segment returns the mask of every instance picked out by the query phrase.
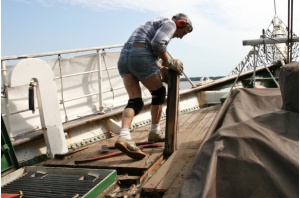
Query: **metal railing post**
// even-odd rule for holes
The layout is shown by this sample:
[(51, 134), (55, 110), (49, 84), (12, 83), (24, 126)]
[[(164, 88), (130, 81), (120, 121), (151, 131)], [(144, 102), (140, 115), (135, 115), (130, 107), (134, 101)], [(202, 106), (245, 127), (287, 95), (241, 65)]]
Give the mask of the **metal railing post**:
[(98, 48), (97, 53), (98, 58), (97, 56), (98, 64), (97, 62), (98, 72), (98, 81), (99, 97), (99, 108), (100, 114), (104, 114), (105, 113), (104, 110), (103, 104), (102, 89), (102, 68), (101, 70), (102, 66), (101, 62), (102, 60), (100, 51)]

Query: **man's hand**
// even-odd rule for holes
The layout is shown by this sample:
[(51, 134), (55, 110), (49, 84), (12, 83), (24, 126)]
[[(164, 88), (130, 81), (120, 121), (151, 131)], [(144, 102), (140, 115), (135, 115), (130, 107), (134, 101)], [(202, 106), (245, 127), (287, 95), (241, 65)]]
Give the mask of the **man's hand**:
[(180, 60), (176, 59), (169, 59), (169, 61), (167, 62), (163, 62), (162, 65), (176, 71), (181, 75), (182, 75), (183, 71), (183, 64)]

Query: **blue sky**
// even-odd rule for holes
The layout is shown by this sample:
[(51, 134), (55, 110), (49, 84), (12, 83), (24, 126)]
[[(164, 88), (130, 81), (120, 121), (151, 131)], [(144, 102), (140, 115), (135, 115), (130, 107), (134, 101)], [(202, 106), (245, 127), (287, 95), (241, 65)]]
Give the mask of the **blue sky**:
[[(124, 44), (135, 28), (146, 21), (156, 17), (171, 17), (175, 14), (181, 12), (188, 14), (192, 20), (194, 28), (193, 32), (182, 39), (173, 39), (169, 44), (168, 49), (172, 56), (181, 60), (184, 64), (184, 71), (189, 77), (204, 76), (226, 76), (241, 61), (252, 47), (242, 45), (242, 40), (258, 39), (263, 29), (267, 29), (275, 15), (274, 6), (274, 0), (182, 0), (79, 0), (1, 0), (1, 55), (3, 56), (39, 53), (109, 45)], [(276, 8), (277, 14), (287, 25), (287, 0), (276, 0)], [(294, 32), (299, 36), (299, 0), (294, 0)]]

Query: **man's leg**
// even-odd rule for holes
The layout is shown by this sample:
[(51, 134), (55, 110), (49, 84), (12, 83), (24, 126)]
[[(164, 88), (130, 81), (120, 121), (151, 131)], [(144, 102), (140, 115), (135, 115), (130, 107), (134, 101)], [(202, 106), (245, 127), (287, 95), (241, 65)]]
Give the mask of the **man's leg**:
[[(130, 74), (129, 74), (124, 77), (123, 76), (123, 81), (124, 85), (129, 97), (129, 99), (141, 98), (141, 90), (138, 79), (134, 76)], [(125, 128), (129, 129), (131, 125), (133, 119), (135, 115), (135, 112), (133, 108), (125, 108), (122, 115), (122, 128)]]
[(166, 90), (162, 83), (161, 78), (159, 75), (145, 79), (141, 80), (141, 81), (146, 88), (151, 92), (152, 96), (151, 114), (152, 118), (152, 122), (151, 129), (149, 134), (148, 141), (153, 142), (160, 142), (164, 141), (165, 137), (165, 133), (160, 130), (160, 121), (162, 113), (162, 105), (165, 99), (166, 91)]
[(124, 77), (123, 78), (123, 82), (128, 94), (129, 98), (129, 99), (128, 103), (123, 112), (122, 117), (122, 123), (121, 128), (120, 135), (118, 139), (115, 144), (116, 148), (117, 148), (130, 157), (134, 159), (141, 159), (143, 158), (147, 155), (141, 151), (138, 147), (136, 147), (135, 143), (131, 140), (130, 129), (131, 124), (134, 117), (141, 109), (143, 107), (143, 103), (141, 97), (141, 90), (138, 79), (132, 75), (130, 74), (129, 74)]

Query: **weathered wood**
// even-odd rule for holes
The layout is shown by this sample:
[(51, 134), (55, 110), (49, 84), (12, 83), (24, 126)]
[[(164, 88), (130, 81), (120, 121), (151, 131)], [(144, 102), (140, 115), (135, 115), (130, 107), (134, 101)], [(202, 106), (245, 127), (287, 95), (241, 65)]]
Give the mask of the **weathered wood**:
[(171, 166), (174, 159), (176, 155), (176, 152), (174, 152), (168, 159), (159, 169), (147, 182), (143, 187), (142, 186), (143, 191), (148, 192), (152, 192), (157, 191), (156, 188), (156, 186), (160, 183), (164, 176), (168, 173), (170, 166)]
[[(95, 168), (116, 169), (121, 174), (127, 174), (133, 176), (139, 176), (140, 180), (143, 184), (142, 191), (151, 197), (151, 194), (156, 195), (163, 195), (167, 197), (174, 197), (181, 185), (185, 175), (198, 150), (203, 138), (217, 113), (219, 111), (220, 105), (214, 106), (181, 115), (178, 118), (178, 128), (180, 125), (180, 131), (178, 131), (178, 149), (167, 159), (163, 157), (164, 148), (146, 148), (142, 150), (148, 155), (143, 160), (134, 160), (125, 155), (118, 156), (93, 162), (91, 162), (75, 165), (74, 161), (103, 155), (101, 151), (102, 145), (113, 146), (118, 137), (117, 135), (111, 138), (102, 140), (88, 145), (89, 148), (65, 157), (63, 160), (51, 159), (39, 165), (52, 166), (86, 168)], [(145, 126), (131, 131), (132, 137), (135, 142), (141, 142), (146, 141), (149, 133), (150, 125)], [(109, 149), (109, 153), (119, 151), (116, 149)], [(162, 121), (162, 125), (166, 121)]]
[[(216, 105), (215, 107), (211, 107), (191, 113), (193, 115), (188, 118), (191, 118), (192, 122), (185, 122), (186, 127), (187, 129), (180, 131), (179, 135), (180, 138), (178, 150), (172, 154), (152, 177), (143, 185), (142, 190), (145, 195), (154, 196), (175, 197), (177, 192), (179, 189), (186, 174), (192, 163), (201, 143), (203, 139), (202, 134), (205, 134), (213, 120), (216, 114), (220, 107), (220, 105)], [(190, 126), (192, 129), (188, 129)]]
[[(194, 158), (195, 154), (197, 151), (197, 149), (186, 149), (184, 150), (179, 150), (173, 153), (157, 172), (143, 187), (143, 191), (147, 192), (154, 195), (158, 195), (160, 193), (165, 193), (169, 188), (172, 184), (172, 183), (180, 181), (184, 178), (187, 167), (187, 162), (189, 162)], [(160, 177), (156, 177), (156, 175), (160, 175)]]
[(178, 122), (178, 113), (179, 93), (179, 76), (177, 72), (172, 70), (169, 70), (168, 91), (167, 103), (166, 118), (165, 145), (165, 149), (164, 154), (167, 156), (171, 155), (173, 152), (177, 150), (177, 142)]
[(213, 120), (215, 113), (214, 107), (204, 109), (207, 111), (203, 111), (202, 116), (199, 116), (199, 119), (197, 119), (197, 122), (192, 122), (194, 123), (190, 124), (191, 130), (190, 132), (184, 141), (184, 142), (188, 142), (190, 143), (186, 146), (190, 147), (190, 148), (199, 146), (202, 140)]
[(145, 172), (140, 178), (139, 181), (142, 182), (150, 176), (153, 172), (154, 171), (157, 169), (158, 169), (158, 168), (164, 159), (163, 155), (162, 157), (161, 155), (150, 168), (146, 171)]

